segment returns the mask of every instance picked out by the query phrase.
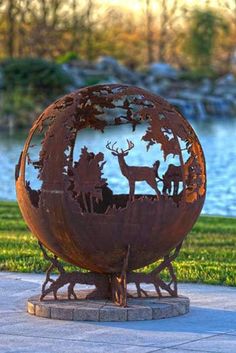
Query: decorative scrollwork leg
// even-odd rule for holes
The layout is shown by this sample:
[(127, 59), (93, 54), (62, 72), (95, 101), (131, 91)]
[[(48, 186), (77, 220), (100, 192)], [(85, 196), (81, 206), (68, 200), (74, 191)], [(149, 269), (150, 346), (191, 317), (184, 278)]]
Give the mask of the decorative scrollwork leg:
[[(45, 249), (41, 243), (38, 243), (42, 251), (44, 258), (51, 263), (46, 273), (46, 278), (42, 286), (42, 291), (41, 295), (40, 300), (43, 300), (47, 295), (52, 293), (56, 301), (57, 299), (57, 293), (59, 289), (68, 284), (67, 291), (68, 295), (68, 299), (77, 298), (74, 288), (77, 283), (82, 284), (91, 285), (95, 285), (96, 288), (94, 292), (90, 293), (90, 297), (94, 296), (98, 299), (110, 299), (111, 295), (109, 291), (110, 285), (109, 276), (97, 273), (90, 272), (84, 273), (79, 271), (75, 271), (68, 273), (65, 271), (62, 265), (58, 260), (56, 256), (50, 256)], [(56, 268), (59, 272), (59, 276), (55, 280), (50, 277), (52, 272)]]
[[(178, 295), (177, 290), (177, 279), (173, 267), (172, 263), (178, 255), (182, 245), (181, 242), (175, 249), (172, 254), (166, 255), (161, 263), (154, 270), (149, 273), (141, 273), (129, 272), (127, 275), (127, 283), (134, 283), (136, 287), (137, 291), (137, 296), (140, 297), (144, 294), (144, 296), (148, 296), (147, 292), (141, 288), (141, 284), (144, 283), (149, 284), (153, 284), (155, 288), (156, 292), (159, 297), (162, 297), (161, 289), (165, 291), (171, 295), (175, 297)], [(169, 283), (167, 283), (161, 279), (160, 274), (164, 269), (168, 269), (171, 279)]]
[[(76, 284), (80, 284), (95, 285), (95, 290), (86, 296), (89, 299), (109, 299), (121, 306), (127, 306), (127, 283), (134, 283), (136, 287), (138, 297), (148, 297), (149, 293), (142, 288), (141, 284), (144, 283), (154, 285), (156, 292), (159, 297), (162, 297), (162, 289), (172, 296), (177, 296), (177, 279), (173, 268), (172, 261), (178, 256), (182, 243), (178, 245), (172, 253), (164, 256), (163, 261), (152, 271), (148, 273), (127, 272), (130, 252), (130, 244), (125, 252), (122, 270), (120, 273), (102, 274), (90, 272), (84, 273), (79, 271), (75, 271), (68, 273), (65, 271), (62, 265), (58, 260), (56, 256), (50, 256), (40, 242), (39, 244), (45, 259), (51, 263), (46, 273), (46, 278), (42, 286), (42, 292), (40, 300), (43, 300), (47, 295), (52, 293), (56, 301), (57, 299), (57, 293), (59, 289), (66, 285), (67, 285), (67, 291), (68, 299), (78, 299), (74, 289)], [(161, 272), (166, 269), (169, 271), (171, 280), (167, 284), (160, 276)], [(58, 269), (59, 275), (56, 279), (51, 278), (51, 274), (54, 269)]]

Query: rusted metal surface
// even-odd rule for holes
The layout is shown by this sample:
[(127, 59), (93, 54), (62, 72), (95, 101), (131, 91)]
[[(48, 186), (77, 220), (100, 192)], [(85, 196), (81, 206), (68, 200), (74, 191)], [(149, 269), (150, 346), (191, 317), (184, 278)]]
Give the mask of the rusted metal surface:
[[(175, 108), (158, 96), (149, 93), (140, 88), (123, 85), (99, 85), (82, 89), (63, 97), (48, 107), (36, 121), (31, 129), (16, 169), (16, 181), (17, 197), (22, 214), (31, 230), (42, 244), (57, 256), (75, 265), (103, 275), (118, 274), (122, 281), (120, 298), (128, 280), (127, 273), (147, 265), (166, 256), (182, 242), (196, 221), (204, 203), (206, 188), (206, 179), (204, 155), (198, 139), (190, 125)], [(89, 129), (91, 138), (94, 132), (101, 132), (101, 138), (110, 127), (117, 129), (124, 124), (130, 126), (130, 136), (127, 136), (127, 146), (121, 145), (115, 136), (104, 142), (103, 150), (93, 152), (88, 146), (81, 147), (79, 159), (74, 153), (76, 142), (83, 130)], [(114, 168), (113, 164), (107, 165), (106, 156), (112, 152), (112, 158), (119, 166), (120, 178), (125, 178), (129, 186), (129, 193), (115, 194), (110, 185), (110, 180), (104, 172), (104, 166)], [(147, 127), (139, 142), (145, 146), (145, 153), (153, 157), (153, 162), (137, 166), (128, 161), (137, 145), (132, 139), (141, 123)], [(26, 173), (27, 164), (33, 168), (41, 184), (40, 188), (34, 188), (28, 179)], [(31, 159), (30, 153), (35, 135), (42, 139), (39, 155), (35, 161)], [(140, 180), (151, 187), (152, 194), (136, 194), (135, 187)], [(156, 159), (155, 152), (157, 148), (162, 150), (162, 158)], [(166, 166), (165, 172), (159, 172), (162, 165)]]
[[(58, 291), (62, 288), (67, 285), (67, 292), (68, 300), (74, 299), (78, 299), (75, 290), (75, 285), (78, 284), (94, 285), (96, 289), (87, 296), (87, 299), (102, 299), (111, 300), (121, 306), (127, 306), (127, 297), (132, 297), (131, 293), (127, 291), (127, 283), (133, 283), (136, 287), (137, 297), (149, 296), (148, 292), (142, 288), (142, 284), (153, 284), (156, 292), (159, 297), (163, 296), (163, 291), (167, 292), (170, 296), (177, 297), (177, 279), (171, 262), (178, 256), (182, 243), (178, 245), (172, 254), (166, 255), (157, 267), (149, 273), (135, 272), (127, 272), (129, 254), (130, 248), (128, 247), (126, 257), (125, 255), (123, 270), (119, 273), (103, 274), (92, 272), (85, 273), (80, 271), (66, 272), (56, 256), (53, 257), (49, 255), (40, 242), (38, 242), (43, 253), (45, 260), (49, 261), (50, 265), (47, 271), (45, 280), (42, 286), (42, 293), (40, 299), (42, 301), (48, 295), (52, 293), (55, 300), (58, 300)], [(169, 274), (170, 280), (168, 283), (161, 279), (160, 275), (163, 270), (167, 270)], [(59, 271), (59, 276), (55, 279), (51, 278), (51, 272), (56, 269)]]

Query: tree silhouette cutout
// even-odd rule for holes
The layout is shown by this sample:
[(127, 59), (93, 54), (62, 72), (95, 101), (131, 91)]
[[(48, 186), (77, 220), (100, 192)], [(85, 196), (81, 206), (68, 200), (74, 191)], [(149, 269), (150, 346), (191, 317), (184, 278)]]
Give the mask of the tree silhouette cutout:
[[(102, 202), (102, 190), (105, 185), (106, 187), (106, 179), (102, 177), (102, 170), (105, 163), (104, 158), (104, 154), (100, 152), (97, 154), (92, 153), (94, 152), (89, 152), (85, 145), (81, 150), (81, 154), (78, 162), (75, 162), (72, 172), (74, 180), (74, 190), (77, 195), (81, 195), (83, 200), (84, 207), (87, 213), (88, 212), (94, 213), (94, 209), (93, 203), (94, 199), (97, 203), (100, 199)], [(87, 197), (89, 200), (90, 205), (88, 205)]]
[(163, 151), (164, 159), (165, 161), (169, 154), (178, 155), (180, 154), (180, 150), (178, 146), (178, 144), (176, 144), (176, 140), (172, 135), (172, 130), (170, 125), (168, 121), (164, 116), (164, 115), (159, 114), (159, 119), (150, 119), (150, 125), (142, 139), (143, 140), (148, 142), (147, 147), (148, 151), (150, 147), (156, 143), (160, 143), (162, 151)]

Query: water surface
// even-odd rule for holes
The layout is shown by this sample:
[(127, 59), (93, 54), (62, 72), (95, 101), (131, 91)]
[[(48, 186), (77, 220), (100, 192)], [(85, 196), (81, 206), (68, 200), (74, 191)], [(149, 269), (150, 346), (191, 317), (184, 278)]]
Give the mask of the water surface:
[[(207, 168), (207, 195), (205, 205), (202, 213), (214, 215), (236, 216), (236, 120), (233, 119), (229, 120), (216, 120), (213, 122), (191, 122), (199, 138), (205, 153)], [(27, 133), (21, 132), (10, 136), (6, 133), (0, 133), (0, 164), (1, 168), (0, 179), (0, 200), (16, 200), (14, 176), (15, 167), (24, 144)], [(127, 180), (121, 176), (117, 180), (117, 171), (118, 165), (114, 164), (113, 169), (104, 166), (104, 172), (109, 178), (110, 185), (115, 192), (128, 192), (128, 187)], [(130, 165), (149, 165), (151, 161), (145, 160), (145, 156), (137, 148), (129, 155), (127, 160)], [(118, 136), (116, 128), (116, 136), (112, 136), (112, 132), (108, 132), (108, 138), (115, 140), (124, 145), (125, 141), (125, 135), (123, 130), (121, 129)], [(94, 136), (89, 143), (90, 148), (94, 150), (94, 152), (99, 151), (99, 136)], [(87, 139), (85, 133), (75, 152), (79, 155), (81, 147)], [(141, 192), (142, 188), (147, 188), (147, 185), (137, 185), (137, 192)], [(108, 150), (104, 158), (109, 161), (112, 157)], [(152, 191), (144, 189), (148, 193)]]

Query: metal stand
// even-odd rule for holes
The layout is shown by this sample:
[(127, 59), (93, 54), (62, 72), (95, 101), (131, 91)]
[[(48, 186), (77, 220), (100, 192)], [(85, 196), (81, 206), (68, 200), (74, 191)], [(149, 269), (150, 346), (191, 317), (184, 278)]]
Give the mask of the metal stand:
[[(76, 284), (94, 285), (96, 289), (87, 296), (87, 299), (105, 299), (110, 300), (119, 305), (125, 307), (127, 306), (127, 297), (132, 297), (127, 291), (127, 283), (134, 283), (137, 290), (137, 297), (148, 297), (149, 295), (141, 286), (142, 283), (153, 284), (155, 288), (156, 292), (159, 297), (163, 297), (161, 290), (166, 291), (171, 297), (177, 297), (177, 280), (172, 263), (178, 255), (182, 245), (182, 242), (175, 248), (173, 252), (165, 256), (159, 265), (154, 270), (149, 273), (127, 272), (130, 249), (129, 245), (124, 258), (123, 267), (121, 273), (101, 274), (93, 272), (79, 272), (81, 271), (66, 272), (56, 256), (50, 256), (40, 242), (39, 242), (44, 258), (51, 263), (46, 273), (46, 278), (42, 286), (42, 292), (40, 300), (43, 300), (48, 294), (52, 293), (56, 301), (57, 299), (57, 293), (59, 289), (66, 285), (68, 285), (67, 289), (68, 299), (78, 299), (74, 289)], [(170, 280), (168, 283), (161, 279), (160, 274), (165, 269), (169, 270)], [(59, 275), (55, 280), (51, 278), (51, 274), (54, 269), (58, 269)]]

